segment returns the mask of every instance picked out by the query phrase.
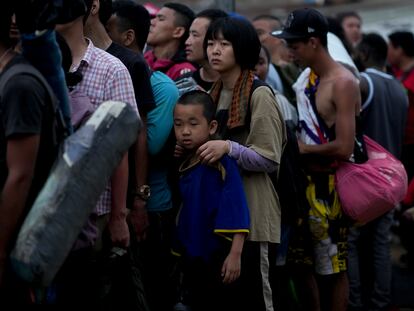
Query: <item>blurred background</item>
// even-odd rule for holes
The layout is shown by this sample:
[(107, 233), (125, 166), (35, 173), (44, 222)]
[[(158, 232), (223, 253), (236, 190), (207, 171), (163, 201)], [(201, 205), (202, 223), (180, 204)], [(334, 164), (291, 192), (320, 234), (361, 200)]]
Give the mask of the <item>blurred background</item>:
[[(215, 7), (224, 9), (228, 11), (235, 11), (250, 18), (263, 13), (275, 15), (283, 19), (287, 16), (288, 12), (294, 8), (308, 6), (315, 7), (328, 16), (334, 16), (338, 13), (344, 11), (357, 11), (362, 18), (363, 22), (362, 28), (363, 32), (368, 32), (375, 31), (380, 33), (385, 36), (393, 31), (402, 29), (414, 31), (414, 0), (178, 0), (177, 2), (186, 4), (196, 11), (207, 8)], [(151, 1), (154, 5), (162, 6), (162, 4), (171, 1)]]

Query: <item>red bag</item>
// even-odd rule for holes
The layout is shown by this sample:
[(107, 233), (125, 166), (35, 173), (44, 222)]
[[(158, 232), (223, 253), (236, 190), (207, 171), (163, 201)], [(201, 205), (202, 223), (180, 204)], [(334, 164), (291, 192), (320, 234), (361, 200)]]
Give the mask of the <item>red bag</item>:
[(337, 169), (335, 178), (336, 184), (336, 189), (342, 205), (343, 212), (351, 218), (359, 223), (366, 223), (382, 215), (391, 210), (400, 202), (404, 199), (407, 191), (407, 175), (404, 167), (401, 162), (376, 142), (368, 137), (364, 135), (368, 156), (368, 161), (361, 164), (357, 164), (349, 162), (341, 162)]

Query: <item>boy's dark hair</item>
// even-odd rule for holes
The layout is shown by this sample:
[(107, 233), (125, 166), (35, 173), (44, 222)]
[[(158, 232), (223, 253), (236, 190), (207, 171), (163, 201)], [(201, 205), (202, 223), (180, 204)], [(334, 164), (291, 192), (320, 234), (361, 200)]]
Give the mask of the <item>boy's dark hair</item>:
[(254, 69), (258, 61), (261, 45), (256, 31), (250, 22), (230, 17), (221, 18), (211, 23), (205, 37), (203, 46), (206, 51), (208, 40), (213, 40), (222, 34), (224, 39), (232, 43), (234, 53), (237, 64), (243, 69), (255, 70)]
[(112, 9), (112, 13), (118, 17), (118, 30), (121, 32), (125, 31), (129, 29), (133, 29), (135, 33), (135, 37), (138, 45), (141, 51), (144, 49), (147, 39), (149, 31), (151, 20), (149, 12), (145, 8), (145, 7), (132, 1), (126, 0), (121, 0), (113, 3)]
[(406, 31), (398, 31), (389, 35), (388, 37), (392, 45), (396, 48), (401, 47), (405, 54), (409, 57), (413, 57), (414, 55), (414, 36), (412, 32)]
[(349, 17), (354, 17), (361, 21), (362, 23), (362, 19), (361, 17), (357, 12), (353, 11), (344, 11), (346, 12), (341, 12), (336, 15), (336, 18), (341, 25), (344, 20), (345, 19)]
[(196, 18), (206, 18), (210, 20), (212, 22), (220, 18), (228, 17), (228, 15), (225, 11), (218, 9), (207, 9), (198, 13), (195, 17)]
[(195, 17), (194, 13), (190, 8), (185, 5), (179, 3), (171, 2), (163, 5), (163, 7), (165, 7), (175, 11), (175, 26), (182, 27), (184, 27), (185, 31), (184, 35), (180, 38), (181, 46), (184, 47), (185, 42), (187, 39), (189, 35), (189, 29)]
[(10, 32), (11, 20), (13, 13), (13, 7), (10, 0), (5, 0), (1, 2), (0, 17), (0, 43), (6, 48), (11, 46)]
[(207, 120), (208, 124), (215, 119), (215, 115), (216, 107), (211, 96), (207, 92), (199, 90), (193, 90), (183, 94), (178, 100), (177, 104), (186, 105), (199, 105), (203, 106), (203, 115)]
[[(99, 13), (99, 18), (102, 24), (105, 25), (111, 16), (112, 14), (112, 0), (99, 0), (99, 6), (100, 4)], [(91, 11), (92, 5), (93, 0), (84, 0), (85, 3), (87, 7), (87, 11), (85, 15), (85, 22)]]
[(374, 33), (364, 34), (361, 41), (358, 46), (358, 50), (362, 52), (366, 57), (368, 62), (376, 65), (381, 67), (385, 65), (386, 63), (388, 48), (386, 41), (384, 40), (382, 36)]

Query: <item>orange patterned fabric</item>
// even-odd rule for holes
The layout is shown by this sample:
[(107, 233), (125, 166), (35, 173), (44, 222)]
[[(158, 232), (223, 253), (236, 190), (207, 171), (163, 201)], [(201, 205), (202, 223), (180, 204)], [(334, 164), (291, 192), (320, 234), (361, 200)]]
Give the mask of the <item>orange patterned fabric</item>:
[[(238, 127), (244, 125), (249, 103), (249, 99), (254, 79), (254, 75), (253, 71), (249, 70), (244, 70), (239, 77), (234, 87), (233, 92), (232, 102), (229, 109), (229, 118), (227, 122), (227, 127), (230, 129)], [(218, 80), (212, 87), (210, 94), (217, 105), (223, 85), (223, 81)]]

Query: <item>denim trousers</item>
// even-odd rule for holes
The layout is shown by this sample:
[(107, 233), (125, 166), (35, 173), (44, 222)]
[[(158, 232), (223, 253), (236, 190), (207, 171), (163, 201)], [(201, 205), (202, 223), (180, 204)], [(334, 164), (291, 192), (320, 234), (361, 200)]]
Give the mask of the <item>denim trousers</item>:
[(391, 304), (391, 253), (390, 249), (391, 235), (390, 229), (392, 224), (394, 211), (391, 211), (363, 226), (359, 227), (354, 227), (350, 229), (349, 238), (348, 273), (350, 290), (349, 305), (352, 310), (385, 310)]

